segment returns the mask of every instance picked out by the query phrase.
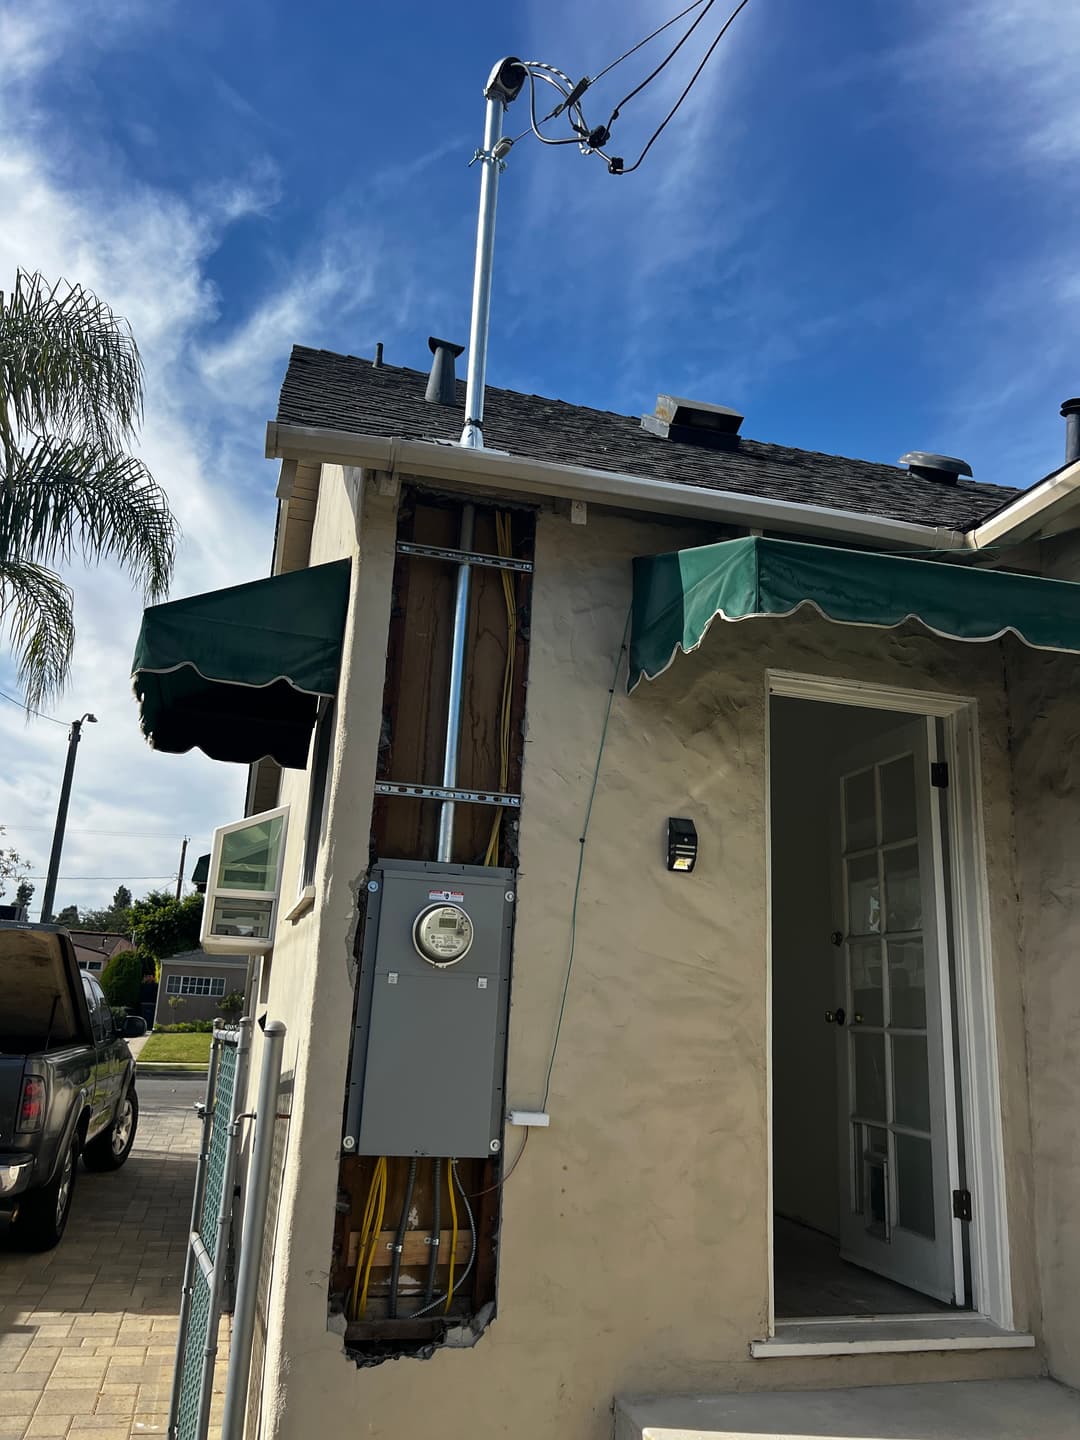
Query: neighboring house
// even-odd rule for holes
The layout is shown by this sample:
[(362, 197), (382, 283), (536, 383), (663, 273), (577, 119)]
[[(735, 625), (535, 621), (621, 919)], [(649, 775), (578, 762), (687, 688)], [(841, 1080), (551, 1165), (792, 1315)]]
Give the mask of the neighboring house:
[[(263, 1370), (255, 1382), (259, 1434), (284, 1440), (355, 1422), (374, 1436), (609, 1436), (612, 1403), (629, 1391), (663, 1396), (1051, 1375), (1080, 1385), (1080, 966), (1080, 782), (1080, 403), (1070, 402), (1068, 463), (1024, 492), (975, 483), (963, 462), (913, 451), (898, 468), (744, 439), (737, 413), (665, 397), (645, 420), (489, 389), (484, 450), (460, 448), (463, 390), (408, 370), (297, 348), (266, 449), (282, 461), (273, 578), (148, 609), (134, 667), (144, 728), (155, 747), (251, 764), (247, 813), (290, 807), (280, 917), (259, 977), (260, 1010), (287, 1023), (288, 1137), (275, 1205)], [(890, 1394), (889, 1434), (912, 1430)], [(815, 1413), (790, 1434), (829, 1433)]]
[(120, 933), (108, 932), (69, 931), (74, 946), (79, 968), (99, 975), (110, 959), (119, 952), (136, 948), (129, 937)]
[(247, 978), (247, 960), (241, 957), (209, 955), (202, 949), (175, 954), (161, 960), (154, 1024), (165, 1025), (188, 1021), (213, 1019), (221, 1015), (221, 1001), (227, 995), (245, 990)]

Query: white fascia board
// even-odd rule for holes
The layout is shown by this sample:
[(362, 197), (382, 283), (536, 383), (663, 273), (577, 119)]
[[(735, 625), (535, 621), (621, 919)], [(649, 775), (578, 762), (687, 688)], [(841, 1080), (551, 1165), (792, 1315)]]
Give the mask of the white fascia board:
[(1074, 461), (1019, 495), (1017, 499), (993, 516), (967, 533), (966, 542), (972, 550), (1003, 545), (1014, 545), (1043, 534), (1054, 520), (1080, 501), (1080, 461)]
[(358, 466), (471, 487), (493, 488), (534, 497), (563, 499), (709, 521), (899, 548), (962, 550), (969, 546), (963, 531), (893, 520), (883, 517), (581, 467), (560, 465), (493, 451), (427, 441), (404, 440), (271, 422), (267, 429), (266, 454), (268, 458), (297, 459)]

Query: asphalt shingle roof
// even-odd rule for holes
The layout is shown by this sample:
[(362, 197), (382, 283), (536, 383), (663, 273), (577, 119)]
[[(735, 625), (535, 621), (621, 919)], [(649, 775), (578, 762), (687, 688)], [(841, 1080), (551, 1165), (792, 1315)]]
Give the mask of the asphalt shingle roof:
[[(518, 456), (804, 504), (821, 506), (930, 525), (966, 530), (1017, 498), (1018, 490), (961, 479), (955, 486), (921, 478), (904, 468), (781, 446), (741, 437), (736, 449), (716, 451), (659, 437), (642, 429), (639, 416), (627, 416), (489, 386), (485, 395), (485, 444)], [(465, 385), (458, 381), (456, 408), (425, 402), (426, 373), (387, 365), (376, 367), (369, 360), (298, 346), (294, 348), (281, 392), (277, 420), (282, 423), (413, 440), (458, 440), (463, 422)]]

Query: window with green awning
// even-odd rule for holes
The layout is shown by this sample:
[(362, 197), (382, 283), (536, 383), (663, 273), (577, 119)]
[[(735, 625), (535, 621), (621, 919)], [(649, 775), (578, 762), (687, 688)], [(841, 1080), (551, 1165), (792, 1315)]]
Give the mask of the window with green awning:
[(714, 621), (788, 616), (807, 606), (834, 622), (891, 628), (913, 619), (940, 636), (965, 641), (989, 641), (1011, 632), (1030, 647), (1080, 653), (1080, 584), (923, 559), (755, 537), (748, 537), (659, 555), (635, 558), (628, 689), (665, 671), (679, 652), (689, 653), (699, 646)]
[(284, 767), (304, 768), (321, 700), (336, 695), (350, 583), (350, 561), (342, 560), (146, 608), (131, 671), (143, 731), (154, 749), (178, 754), (197, 747), (215, 759), (249, 764), (268, 756)]

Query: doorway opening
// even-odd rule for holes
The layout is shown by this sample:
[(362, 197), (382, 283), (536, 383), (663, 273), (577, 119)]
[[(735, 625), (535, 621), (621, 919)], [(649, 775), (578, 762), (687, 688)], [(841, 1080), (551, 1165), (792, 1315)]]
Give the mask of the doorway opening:
[(958, 1217), (965, 1193), (955, 994), (953, 914), (948, 807), (943, 800), (943, 722), (923, 714), (773, 694), (770, 713), (774, 1308), (777, 1319), (919, 1315), (972, 1308), (967, 1230)]

